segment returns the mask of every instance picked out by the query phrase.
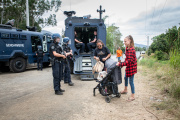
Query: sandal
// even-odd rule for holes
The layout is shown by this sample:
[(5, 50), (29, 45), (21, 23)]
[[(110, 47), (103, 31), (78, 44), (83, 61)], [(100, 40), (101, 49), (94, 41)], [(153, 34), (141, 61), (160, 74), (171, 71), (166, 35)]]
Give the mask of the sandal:
[(127, 94), (129, 92), (122, 91), (119, 93), (123, 94)]
[(127, 101), (130, 102), (136, 99), (131, 97), (130, 98), (129, 97)]

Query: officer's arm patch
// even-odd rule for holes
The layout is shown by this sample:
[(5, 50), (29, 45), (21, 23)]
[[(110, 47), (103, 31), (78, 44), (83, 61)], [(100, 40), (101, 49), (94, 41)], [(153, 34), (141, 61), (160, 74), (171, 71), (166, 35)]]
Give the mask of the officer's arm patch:
[(55, 46), (51, 46), (51, 49), (54, 50), (55, 48)]

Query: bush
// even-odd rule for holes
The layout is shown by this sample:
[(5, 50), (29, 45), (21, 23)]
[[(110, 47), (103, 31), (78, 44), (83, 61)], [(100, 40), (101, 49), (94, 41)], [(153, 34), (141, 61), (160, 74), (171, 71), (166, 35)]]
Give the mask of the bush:
[(170, 54), (170, 64), (173, 68), (178, 69), (180, 69), (180, 52), (179, 51), (175, 49), (176, 50), (171, 51)]
[(160, 51), (156, 51), (155, 53), (155, 57), (159, 60), (168, 60), (169, 59), (169, 55), (167, 53)]

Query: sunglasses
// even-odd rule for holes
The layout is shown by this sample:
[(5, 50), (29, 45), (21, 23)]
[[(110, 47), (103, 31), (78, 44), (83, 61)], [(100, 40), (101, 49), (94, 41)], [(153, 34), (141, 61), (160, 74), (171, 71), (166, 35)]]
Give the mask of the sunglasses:
[(99, 45), (96, 47), (101, 47), (103, 45)]

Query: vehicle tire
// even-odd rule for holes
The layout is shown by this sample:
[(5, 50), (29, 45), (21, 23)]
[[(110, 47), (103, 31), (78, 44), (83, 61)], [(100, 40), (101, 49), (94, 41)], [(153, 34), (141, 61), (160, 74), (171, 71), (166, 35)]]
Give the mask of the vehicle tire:
[(11, 71), (16, 72), (16, 73), (25, 71), (27, 64), (26, 59), (25, 59), (21, 57), (16, 57), (18, 58), (15, 58), (10, 61), (10, 65), (9, 66)]
[(44, 62), (43, 65), (43, 67), (48, 67), (50, 64), (50, 62)]
[(109, 103), (110, 103), (111, 99), (108, 95), (105, 99), (106, 102)]

